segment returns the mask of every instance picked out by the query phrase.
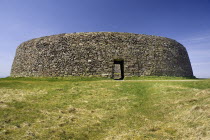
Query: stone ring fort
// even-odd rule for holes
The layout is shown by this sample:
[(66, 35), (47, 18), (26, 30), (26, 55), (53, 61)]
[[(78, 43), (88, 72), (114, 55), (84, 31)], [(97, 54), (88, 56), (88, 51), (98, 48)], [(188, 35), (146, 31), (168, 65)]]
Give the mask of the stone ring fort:
[(187, 51), (186, 51), (185, 47), (176, 41), (168, 38), (156, 36), (129, 33), (107, 32), (88, 32), (86, 33), (82, 33), (62, 34), (43, 37), (30, 40), (23, 43), (17, 48), (16, 53), (11, 72), (11, 77), (52, 77), (75, 76), (103, 76), (113, 78), (119, 77), (119, 79), (123, 79), (126, 76), (174, 76), (189, 77), (193, 76), (192, 68), (190, 62)]

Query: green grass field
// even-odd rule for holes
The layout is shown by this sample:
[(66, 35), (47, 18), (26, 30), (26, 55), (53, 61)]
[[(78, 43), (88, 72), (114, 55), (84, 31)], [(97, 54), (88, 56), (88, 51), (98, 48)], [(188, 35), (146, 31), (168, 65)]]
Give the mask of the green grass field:
[[(44, 139), (55, 139), (57, 140), (64, 139), (87, 140), (85, 139), (98, 140), (151, 140), (155, 139), (160, 140), (196, 140), (200, 139), (205, 140), (210, 140), (210, 80), (195, 80), (180, 78), (166, 77), (156, 78), (158, 77), (142, 78), (127, 78), (123, 81), (118, 81), (102, 78), (88, 78), (70, 77), (68, 78), (4, 78), (0, 79), (0, 140)], [(169, 81), (154, 81), (159, 79), (166, 79)]]

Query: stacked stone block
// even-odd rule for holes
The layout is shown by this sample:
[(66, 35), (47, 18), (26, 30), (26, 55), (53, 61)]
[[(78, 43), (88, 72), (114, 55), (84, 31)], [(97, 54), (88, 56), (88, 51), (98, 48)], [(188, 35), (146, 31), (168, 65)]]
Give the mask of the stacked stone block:
[(16, 55), (12, 66), (11, 77), (51, 77), (74, 76), (92, 76), (90, 75), (113, 77), (114, 60), (120, 59), (124, 61), (124, 70), (125, 76), (177, 76), (188, 77), (193, 76), (193, 74), (188, 54), (184, 46), (174, 40), (168, 38), (156, 36), (127, 33), (109, 32), (89, 32), (83, 33), (62, 34), (43, 37), (30, 40), (23, 43), (17, 48)]

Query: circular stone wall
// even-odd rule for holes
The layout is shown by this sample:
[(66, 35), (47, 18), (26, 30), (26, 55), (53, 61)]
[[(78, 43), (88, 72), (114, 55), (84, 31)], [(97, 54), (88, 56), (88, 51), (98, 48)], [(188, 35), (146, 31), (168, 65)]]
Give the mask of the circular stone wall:
[(16, 53), (11, 72), (11, 77), (41, 77), (78, 76), (87, 76), (91, 75), (113, 77), (114, 73), (115, 65), (119, 63), (122, 71), (125, 76), (179, 76), (188, 77), (193, 76), (193, 74), (189, 58), (185, 47), (176, 41), (168, 38), (146, 35), (127, 33), (105, 32), (90, 32), (88, 33), (81, 33), (63, 34), (48, 36), (30, 40), (23, 43), (17, 48)]

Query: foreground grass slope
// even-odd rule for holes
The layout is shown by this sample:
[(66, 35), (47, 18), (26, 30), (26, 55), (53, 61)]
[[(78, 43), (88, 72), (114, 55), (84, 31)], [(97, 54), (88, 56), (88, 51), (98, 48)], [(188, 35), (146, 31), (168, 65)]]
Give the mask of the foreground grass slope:
[(103, 139), (107, 140), (114, 139), (165, 139), (203, 139), (210, 140), (210, 80), (178, 81), (138, 81), (132, 80), (118, 81), (95, 78), (69, 78), (65, 79), (59, 78), (6, 78), (0, 80), (0, 139), (12, 139), (16, 140), (21, 139), (74, 139), (78, 140), (93, 139)]

